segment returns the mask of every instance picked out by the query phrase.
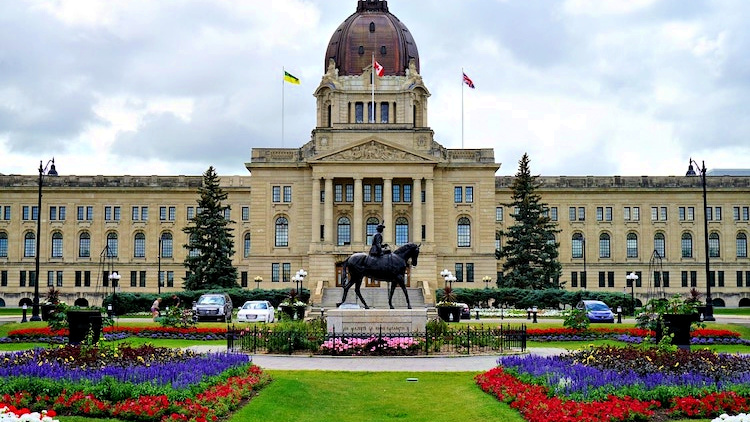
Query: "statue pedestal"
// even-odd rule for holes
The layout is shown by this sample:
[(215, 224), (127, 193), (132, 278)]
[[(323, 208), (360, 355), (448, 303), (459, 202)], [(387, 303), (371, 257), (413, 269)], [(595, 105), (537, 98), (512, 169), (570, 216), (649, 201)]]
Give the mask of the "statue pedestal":
[(427, 319), (427, 309), (332, 309), (326, 311), (327, 323), (327, 331), (339, 333), (384, 333), (402, 333), (424, 332), (426, 327)]

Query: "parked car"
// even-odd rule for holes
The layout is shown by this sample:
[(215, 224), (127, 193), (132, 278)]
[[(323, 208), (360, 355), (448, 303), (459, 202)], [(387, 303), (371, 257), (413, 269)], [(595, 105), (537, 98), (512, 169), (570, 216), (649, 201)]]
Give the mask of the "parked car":
[(233, 307), (231, 298), (228, 294), (222, 293), (202, 294), (196, 303), (192, 306), (195, 313), (195, 317), (198, 321), (205, 320), (213, 320), (224, 321), (228, 323), (231, 322), (232, 318)]
[(471, 317), (470, 310), (469, 306), (465, 303), (457, 303), (457, 304), (461, 309), (461, 319), (470, 319)]
[(614, 314), (612, 311), (604, 302), (595, 300), (582, 300), (577, 304), (576, 308), (580, 310), (585, 310), (587, 316), (590, 322), (595, 323), (601, 322), (604, 323), (614, 323)]
[(237, 313), (237, 322), (259, 322), (270, 323), (275, 321), (275, 313), (274, 308), (269, 301), (262, 300), (264, 301), (246, 301)]

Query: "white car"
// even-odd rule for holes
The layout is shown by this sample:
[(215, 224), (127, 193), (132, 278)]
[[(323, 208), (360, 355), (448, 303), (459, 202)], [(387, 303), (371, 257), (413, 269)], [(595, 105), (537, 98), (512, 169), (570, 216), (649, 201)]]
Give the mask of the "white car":
[(275, 321), (275, 312), (273, 306), (267, 301), (246, 301), (237, 313), (237, 322), (261, 322), (270, 323)]

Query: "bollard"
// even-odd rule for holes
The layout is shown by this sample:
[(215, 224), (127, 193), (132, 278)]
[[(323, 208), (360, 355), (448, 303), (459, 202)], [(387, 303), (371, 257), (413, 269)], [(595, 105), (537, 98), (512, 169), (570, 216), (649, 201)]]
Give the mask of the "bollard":
[(479, 310), (476, 310), (476, 320), (479, 320), (480, 319), (479, 314)]
[(620, 324), (622, 323), (622, 309), (619, 305), (617, 308), (617, 323)]
[(531, 308), (527, 308), (527, 320), (530, 320), (531, 318)]
[(25, 323), (28, 322), (27, 317), (27, 310), (28, 308), (26, 304), (25, 303), (22, 307), (22, 319), (21, 323)]
[(533, 315), (533, 319), (532, 323), (538, 323), (537, 318), (537, 312), (535, 309), (532, 313)]

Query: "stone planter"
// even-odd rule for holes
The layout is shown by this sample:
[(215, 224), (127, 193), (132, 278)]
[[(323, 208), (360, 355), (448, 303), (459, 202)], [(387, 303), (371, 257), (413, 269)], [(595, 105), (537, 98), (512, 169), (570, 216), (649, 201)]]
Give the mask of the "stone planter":
[(291, 319), (296, 320), (303, 320), (305, 316), (306, 306), (290, 306), (280, 305), (280, 311), (285, 314)]
[(657, 328), (657, 341), (660, 341), (663, 335), (673, 334), (671, 344), (680, 347), (678, 348), (689, 350), (691, 337), (690, 334), (692, 323), (699, 321), (699, 314), (662, 314), (662, 320), (663, 326)]
[(54, 313), (56, 306), (57, 305), (51, 304), (43, 304), (40, 306), (41, 310), (41, 315), (42, 321), (49, 322), (51, 319)]
[(439, 306), (436, 308), (439, 317), (446, 322), (460, 322), (461, 318), (461, 307), (457, 306)]
[(96, 342), (100, 339), (102, 324), (102, 316), (99, 310), (67, 310), (67, 316), (69, 327), (69, 344), (79, 344), (85, 341), (90, 331), (92, 335), (91, 340), (92, 344)]

